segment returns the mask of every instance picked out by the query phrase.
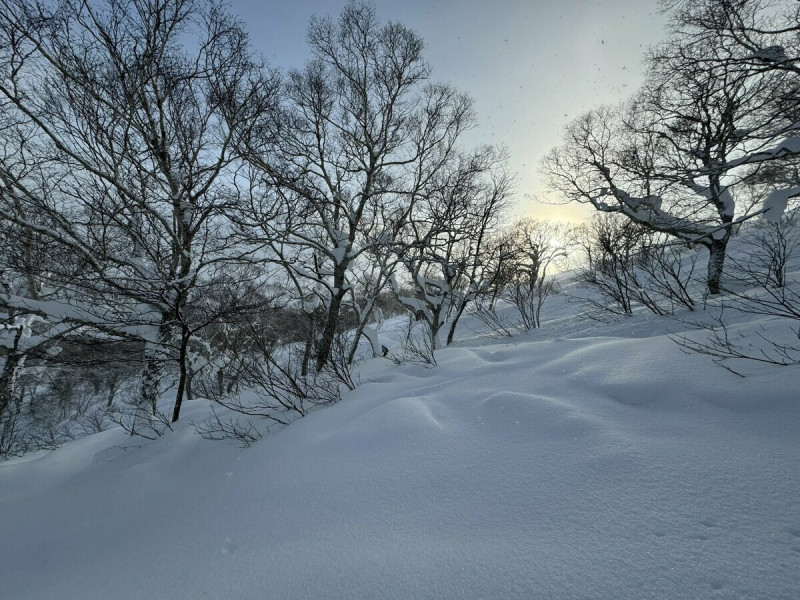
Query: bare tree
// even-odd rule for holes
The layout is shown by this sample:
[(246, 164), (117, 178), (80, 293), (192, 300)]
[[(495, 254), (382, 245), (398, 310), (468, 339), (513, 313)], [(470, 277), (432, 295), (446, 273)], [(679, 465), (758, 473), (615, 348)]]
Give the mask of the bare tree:
[(512, 255), (510, 279), (506, 285), (505, 295), (517, 309), (524, 329), (528, 330), (541, 327), (541, 310), (546, 300), (557, 288), (552, 272), (552, 267), (567, 257), (567, 229), (565, 225), (554, 222), (539, 221), (531, 218), (522, 218), (513, 224), (510, 231), (510, 245), (507, 251)]
[(423, 58), (423, 41), (409, 29), (397, 23), (380, 24), (371, 5), (348, 3), (337, 20), (312, 17), (308, 39), (314, 58), (304, 69), (289, 73), (282, 111), (278, 118), (254, 122), (245, 140), (252, 163), (258, 168), (252, 198), (253, 222), (272, 254), (297, 278), (304, 280), (322, 302), (326, 314), (316, 345), (316, 366), (318, 370), (328, 362), (343, 308), (352, 289), (351, 271), (376, 255), (376, 250), (392, 241), (394, 231), (405, 221), (423, 186), (445, 162), (460, 134), (472, 123), (471, 101), (447, 85), (425, 84), (431, 70)]
[[(599, 108), (579, 118), (567, 128), (565, 144), (549, 153), (543, 164), (553, 187), (572, 200), (591, 203), (599, 211), (618, 213), (650, 229), (704, 246), (709, 252), (707, 284), (709, 294), (719, 293), (727, 246), (736, 224), (757, 213), (744, 214), (736, 202), (738, 187), (767, 163), (798, 153), (796, 105), (786, 106), (775, 100), (787, 97), (785, 90), (793, 85), (787, 72), (775, 70), (760, 72), (741, 71), (737, 66), (744, 57), (741, 51), (710, 37), (699, 38), (677, 28), (669, 40), (648, 55), (648, 81), (641, 93), (630, 103), (617, 109)], [(763, 200), (763, 209), (778, 217), (790, 197), (800, 194), (797, 184), (775, 188)]]
[[(202, 312), (202, 297), (231, 263), (249, 258), (235, 253), (229, 242), (222, 210), (236, 204), (236, 190), (231, 184), (240, 165), (234, 134), (270, 108), (276, 80), (250, 52), (243, 28), (213, 0), (59, 0), (55, 2), (0, 0), (2, 46), (0, 99), (13, 114), (17, 126), (5, 135), (24, 139), (17, 154), (0, 165), (4, 189), (0, 203), (0, 215), (47, 237), (76, 256), (86, 265), (80, 277), (67, 279), (64, 273), (54, 274), (72, 288), (72, 305), (62, 308), (62, 317), (145, 341), (146, 351), (141, 393), (143, 405), (154, 413), (163, 382), (165, 360), (178, 365), (178, 379), (172, 420), (178, 420), (188, 378), (188, 351), (197, 331), (213, 319)], [(13, 209), (16, 202), (27, 207), (25, 214), (45, 215), (48, 224), (31, 221)], [(20, 162), (39, 165), (37, 177), (26, 175), (17, 168)]]
[(433, 351), (441, 347), (440, 330), (450, 321), (447, 343), (451, 343), (458, 320), (468, 304), (491, 287), (492, 281), (502, 270), (490, 266), (503, 255), (503, 245), (491, 247), (492, 234), (500, 224), (513, 181), (506, 170), (504, 153), (492, 147), (482, 147), (469, 154), (456, 156), (450, 165), (428, 181), (394, 247), (416, 291), (416, 297), (400, 296), (397, 280), (393, 278), (393, 286), (400, 302), (427, 323)]
[(588, 297), (578, 298), (580, 302), (592, 308), (617, 314), (631, 316), (637, 300), (657, 314), (663, 314), (644, 285), (640, 273), (637, 268), (643, 256), (649, 254), (653, 236), (647, 229), (618, 215), (612, 214), (600, 214), (594, 216), (582, 230), (581, 245), (588, 249), (587, 253), (592, 259), (580, 270), (581, 278), (599, 292), (601, 301)]
[(778, 221), (766, 220), (756, 223), (745, 239), (746, 256), (734, 261), (734, 275), (748, 283), (763, 287), (768, 286), (781, 288), (787, 285), (787, 271), (790, 261), (800, 247), (800, 230), (798, 226), (798, 212), (793, 210)]
[(388, 289), (388, 282), (396, 268), (396, 258), (377, 248), (375, 252), (365, 255), (364, 260), (354, 266), (349, 273), (349, 285), (343, 305), (354, 317), (352, 334), (349, 338), (349, 347), (345, 349), (346, 362), (352, 365), (356, 357), (360, 340), (364, 337), (369, 344), (373, 359), (381, 355), (380, 331), (384, 322), (383, 312), (378, 303), (381, 293)]
[(800, 7), (794, 2), (782, 0), (663, 0), (664, 11), (671, 15), (673, 27), (702, 41), (710, 39), (721, 45), (739, 50), (734, 54), (735, 66), (742, 70), (760, 72), (767, 70), (783, 70), (800, 75)]

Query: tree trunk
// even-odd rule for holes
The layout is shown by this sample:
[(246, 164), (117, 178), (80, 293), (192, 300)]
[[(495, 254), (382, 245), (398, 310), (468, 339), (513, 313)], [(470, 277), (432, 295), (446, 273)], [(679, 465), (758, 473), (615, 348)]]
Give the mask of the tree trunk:
[(188, 373), (188, 347), (190, 335), (184, 327), (181, 333), (181, 342), (179, 350), (179, 358), (178, 362), (179, 370), (179, 376), (175, 402), (171, 421), (174, 422), (178, 421), (183, 400), (187, 387), (189, 378)]
[(141, 402), (143, 407), (147, 407), (154, 416), (157, 412), (157, 404), (160, 392), (160, 387), (163, 374), (163, 367), (161, 359), (157, 356), (152, 356), (145, 359), (146, 361), (142, 377), (141, 388)]
[(106, 404), (106, 409), (110, 409), (112, 407), (114, 398), (116, 394), (119, 384), (120, 376), (114, 375), (108, 384), (108, 394)]
[(446, 345), (450, 345), (452, 343), (457, 325), (457, 324), (465, 309), (469, 301), (465, 301), (461, 303), (458, 309), (454, 318), (451, 323), (446, 341)]
[(312, 311), (311, 313), (305, 313), (308, 319), (306, 336), (301, 369), (301, 375), (304, 377), (309, 374), (309, 368), (310, 360), (312, 355), (316, 330), (316, 320), (315, 315)]
[(373, 352), (373, 357), (375, 357), (375, 350), (374, 346), (371, 342), (369, 337), (365, 335), (366, 322), (359, 322), (356, 328), (351, 342), (347, 351), (347, 364), (351, 365), (354, 363), (360, 340), (362, 336), (366, 337), (370, 341)]
[(726, 248), (728, 240), (728, 235), (721, 240), (714, 240), (708, 245), (709, 255), (707, 277), (707, 290), (710, 295), (715, 295), (720, 293), (721, 289), (721, 282), (726, 254)]
[(164, 370), (164, 363), (167, 358), (172, 329), (168, 319), (165, 315), (159, 328), (158, 340), (155, 344), (147, 341), (145, 351), (145, 364), (142, 377), (141, 388), (141, 405), (150, 409), (152, 416), (157, 414), (157, 407)]
[[(316, 367), (317, 371), (321, 370), (329, 360), (333, 345), (334, 339), (339, 322), (339, 315), (344, 294), (341, 287), (344, 283), (344, 278), (342, 277), (336, 294), (332, 296), (328, 310), (325, 324), (317, 351), (316, 362)], [(334, 281), (339, 281), (338, 276)]]
[(380, 346), (378, 342), (377, 329), (375, 329), (374, 334), (367, 334), (366, 332), (369, 319), (374, 307), (374, 300), (369, 300), (364, 309), (358, 313), (358, 322), (348, 353), (347, 364), (352, 365), (354, 362), (360, 340), (362, 336), (366, 338), (370, 344), (374, 359), (380, 356)]
[(22, 352), (12, 351), (6, 357), (5, 363), (0, 374), (0, 419), (3, 418), (7, 410), (11, 407), (16, 389), (16, 383), (25, 362), (25, 356)]
[(438, 349), (441, 345), (440, 336), (440, 331), (443, 325), (441, 318), (443, 308), (441, 304), (431, 311), (432, 318), (429, 324), (430, 330), (431, 350), (434, 351)]

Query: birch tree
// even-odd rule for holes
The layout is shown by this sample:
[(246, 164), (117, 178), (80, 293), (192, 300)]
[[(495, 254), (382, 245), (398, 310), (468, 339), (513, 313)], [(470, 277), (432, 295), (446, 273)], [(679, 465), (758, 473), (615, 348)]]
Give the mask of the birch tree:
[(399, 301), (427, 323), (433, 351), (441, 346), (440, 331), (450, 321), (446, 344), (452, 343), (458, 320), (468, 304), (491, 288), (494, 278), (502, 272), (492, 264), (501, 258), (502, 246), (491, 246), (492, 234), (499, 226), (512, 188), (513, 181), (505, 165), (505, 153), (487, 145), (468, 154), (460, 154), (426, 184), (421, 198), (415, 205), (396, 247), (397, 252), (416, 291), (416, 297), (401, 296), (396, 277), (391, 280)]
[(377, 249), (391, 241), (395, 229), (405, 221), (425, 182), (444, 165), (461, 133), (474, 122), (470, 99), (446, 85), (427, 83), (431, 71), (423, 56), (423, 42), (413, 31), (398, 23), (379, 24), (373, 6), (350, 2), (337, 19), (313, 17), (307, 38), (314, 58), (302, 69), (288, 74), (282, 111), (277, 119), (259, 122), (246, 133), (250, 160), (260, 171), (261, 196), (252, 205), (254, 223), (271, 252), (296, 277), (312, 285), (326, 312), (316, 344), (316, 368), (321, 369), (330, 358), (335, 333), (340, 326), (342, 310), (352, 289), (351, 274), (360, 262), (372, 260)]
[[(193, 319), (205, 285), (210, 285), (230, 263), (247, 259), (230, 248), (222, 210), (237, 203), (232, 182), (240, 163), (233, 136), (243, 122), (251, 122), (269, 108), (276, 80), (251, 53), (242, 26), (213, 0), (59, 0), (52, 2), (0, 0), (1, 65), (0, 98), (17, 123), (15, 129), (2, 135), (24, 135), (25, 143), (0, 165), (4, 187), (0, 203), (1, 216), (51, 239), (86, 265), (79, 278), (63, 279), (72, 290), (70, 306), (60, 307), (61, 316), (146, 342), (140, 403), (154, 413), (164, 384), (165, 364), (177, 364), (178, 377), (172, 420), (178, 420), (188, 375), (189, 346), (209, 318)], [(43, 173), (38, 179), (18, 173), (20, 163), (40, 165)], [(25, 214), (46, 215), (47, 225), (27, 219)], [(24, 213), (13, 209), (17, 203), (26, 207)]]

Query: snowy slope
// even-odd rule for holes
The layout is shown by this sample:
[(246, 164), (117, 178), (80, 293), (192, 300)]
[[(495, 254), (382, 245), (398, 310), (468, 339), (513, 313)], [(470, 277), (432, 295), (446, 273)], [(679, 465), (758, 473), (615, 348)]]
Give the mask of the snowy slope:
[[(663, 333), (681, 324), (638, 316), (611, 324), (576, 322), (573, 305), (553, 298), (543, 330), (500, 341), (471, 334), (467, 320), (458, 346), (439, 351), (437, 369), (369, 360), (362, 373), (363, 385), (332, 407), (320, 410), (247, 449), (201, 440), (186, 421), (207, 411), (205, 402), (191, 402), (181, 428), (153, 442), (132, 441), (116, 430), (85, 438), (49, 454), (0, 465), (0, 597), (10, 599), (83, 599), (446, 598), (750, 599), (787, 600), (800, 598), (800, 372), (797, 367), (755, 366), (744, 379), (714, 366), (707, 357), (683, 354)], [(745, 327), (786, 328), (786, 324), (751, 316)]]

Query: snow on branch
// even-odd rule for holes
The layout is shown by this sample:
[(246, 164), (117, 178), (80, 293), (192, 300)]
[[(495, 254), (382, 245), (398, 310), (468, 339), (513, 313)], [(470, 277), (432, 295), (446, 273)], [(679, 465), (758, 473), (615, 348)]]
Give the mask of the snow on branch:
[(800, 186), (794, 186), (789, 188), (775, 190), (766, 197), (763, 204), (763, 208), (764, 218), (769, 221), (778, 223), (785, 212), (789, 201), (792, 198), (800, 196)]
[[(751, 153), (738, 158), (727, 163), (729, 169), (743, 165), (752, 164), (783, 158), (800, 154), (800, 135), (795, 135), (786, 138), (779, 143), (774, 147), (769, 149)], [(795, 124), (796, 128), (800, 124)]]

